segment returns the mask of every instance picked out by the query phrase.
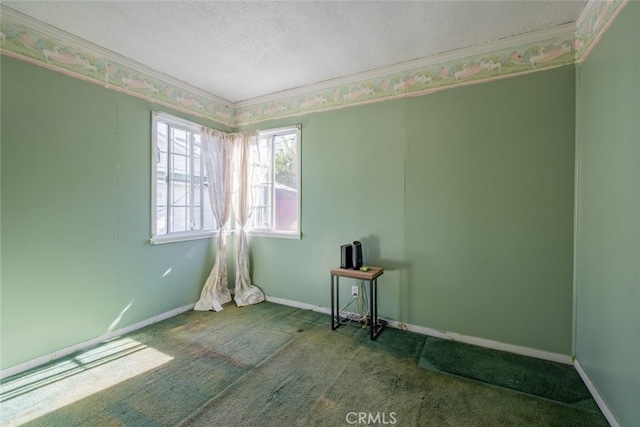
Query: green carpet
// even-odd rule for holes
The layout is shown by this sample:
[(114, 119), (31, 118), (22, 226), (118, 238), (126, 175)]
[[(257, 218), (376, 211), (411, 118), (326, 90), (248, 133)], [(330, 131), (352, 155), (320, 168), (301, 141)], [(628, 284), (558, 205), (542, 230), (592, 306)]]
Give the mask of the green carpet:
[[(518, 357), (497, 363), (493, 357), (474, 350), (467, 356), (457, 347), (448, 348), (422, 335), (388, 328), (373, 342), (368, 339), (368, 330), (349, 325), (331, 332), (329, 316), (270, 303), (240, 308), (229, 305), (221, 312), (188, 312), (47, 365), (4, 380), (0, 386), (0, 425), (63, 426), (349, 426), (361, 416), (370, 425), (436, 426), (608, 426), (600, 412), (569, 404), (583, 397), (582, 384), (576, 390), (569, 371), (552, 384), (543, 382), (523, 388), (509, 387), (523, 378), (532, 383), (539, 381), (539, 376), (522, 372), (538, 366)], [(502, 375), (493, 374), (480, 378), (474, 372), (473, 365), (485, 367), (481, 371), (510, 366)], [(456, 360), (464, 361), (467, 366), (456, 370)], [(515, 372), (513, 381), (507, 372)]]
[(430, 337), (426, 341), (422, 351), (419, 365), (428, 369), (433, 369), (534, 395), (569, 404), (578, 404), (583, 401), (591, 399), (591, 395), (575, 370), (573, 366), (533, 358), (457, 342)]

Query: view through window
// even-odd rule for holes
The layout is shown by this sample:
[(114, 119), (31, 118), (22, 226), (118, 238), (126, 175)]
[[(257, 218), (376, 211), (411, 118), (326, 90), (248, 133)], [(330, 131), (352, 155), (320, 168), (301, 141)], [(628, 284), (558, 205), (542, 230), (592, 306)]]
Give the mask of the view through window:
[(206, 187), (208, 183), (202, 155), (202, 138), (197, 125), (168, 116), (159, 114), (154, 117), (155, 139), (154, 167), (155, 185), (154, 199), (155, 211), (154, 236), (161, 236), (173, 234), (195, 234), (215, 230), (215, 223)]
[(264, 131), (260, 132), (259, 144), (252, 163), (256, 176), (254, 190), (255, 209), (251, 219), (251, 227), (257, 234), (261, 231), (282, 234), (300, 235), (300, 133), (299, 128), (293, 127)]
[[(153, 208), (152, 223), (152, 243), (165, 243), (211, 236), (217, 229), (210, 202), (208, 187), (209, 183), (202, 153), (203, 147), (203, 138), (200, 125), (157, 111), (153, 114), (152, 197)], [(248, 227), (251, 234), (275, 237), (300, 238), (300, 127), (288, 127), (260, 132), (258, 143), (252, 150), (250, 158), (250, 172), (253, 177), (252, 197), (254, 208)], [(229, 227), (234, 227), (233, 214)]]

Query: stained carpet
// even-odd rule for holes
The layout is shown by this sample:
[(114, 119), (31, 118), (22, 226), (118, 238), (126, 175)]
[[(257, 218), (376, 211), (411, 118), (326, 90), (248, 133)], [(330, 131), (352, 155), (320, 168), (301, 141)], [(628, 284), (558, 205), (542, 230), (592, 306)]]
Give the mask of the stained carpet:
[(229, 305), (221, 312), (188, 312), (47, 365), (4, 380), (0, 386), (0, 424), (42, 426), (313, 426), (375, 425), (429, 426), (608, 426), (607, 422), (594, 405), (586, 404), (583, 386), (575, 372), (552, 364), (545, 375), (539, 375), (541, 367), (529, 358), (487, 352), (387, 327), (374, 342), (369, 340), (367, 330), (351, 325), (330, 331), (330, 316), (270, 303), (263, 303), (255, 306), (240, 308)]

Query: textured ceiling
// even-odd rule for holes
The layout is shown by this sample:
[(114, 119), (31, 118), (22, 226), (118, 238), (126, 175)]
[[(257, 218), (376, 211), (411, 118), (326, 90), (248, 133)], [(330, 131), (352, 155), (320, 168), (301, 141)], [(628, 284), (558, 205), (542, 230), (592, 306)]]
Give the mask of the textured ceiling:
[(475, 1), (361, 1), (357, 2), (329, 1), (77, 1), (67, 2), (1, 1), (4, 5), (229, 101), (236, 102), (434, 55), (576, 21), (587, 1)]

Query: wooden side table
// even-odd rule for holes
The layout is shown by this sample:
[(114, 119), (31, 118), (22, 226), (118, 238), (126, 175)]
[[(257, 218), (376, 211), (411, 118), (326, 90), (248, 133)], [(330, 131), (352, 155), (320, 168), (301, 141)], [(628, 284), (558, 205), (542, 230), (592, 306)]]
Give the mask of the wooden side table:
[(378, 297), (377, 286), (377, 279), (385, 271), (379, 267), (369, 267), (367, 272), (363, 271), (351, 269), (335, 268), (331, 270), (331, 326), (332, 330), (337, 329), (341, 324), (339, 309), (339, 278), (341, 277), (367, 281), (369, 282), (370, 294), (370, 314), (371, 320), (370, 335), (370, 339), (374, 340), (380, 333), (384, 325), (378, 325), (378, 312), (377, 301)]

